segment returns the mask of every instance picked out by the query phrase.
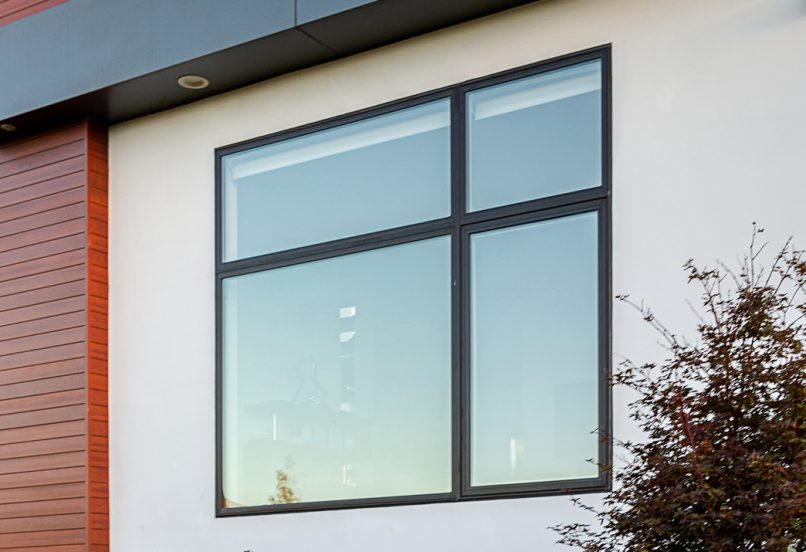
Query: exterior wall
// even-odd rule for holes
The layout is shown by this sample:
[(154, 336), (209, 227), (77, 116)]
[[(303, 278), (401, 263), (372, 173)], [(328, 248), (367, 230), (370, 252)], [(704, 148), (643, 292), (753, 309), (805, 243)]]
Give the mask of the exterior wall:
[(87, 444), (87, 492), (86, 497), (87, 508), (86, 543), (88, 552), (105, 552), (109, 550), (109, 506), (108, 385), (107, 381), (108, 365), (108, 259), (108, 142), (106, 130), (91, 124), (87, 126), (86, 201), (86, 287), (87, 337), (86, 342)]
[(4, 0), (0, 5), (0, 26), (8, 24), (20, 19), (27, 17), (65, 2), (66, 0)]
[[(112, 545), (117, 552), (187, 550), (203, 552), (331, 549), (357, 551), (464, 550), (550, 550), (556, 538), (545, 526), (585, 518), (563, 497), (521, 499), (214, 519), (214, 148), (601, 44), (613, 43), (613, 291), (647, 299), (669, 327), (690, 333), (697, 322), (683, 299), (696, 298), (679, 267), (691, 256), (706, 263), (717, 257), (732, 263), (749, 242), (752, 221), (759, 221), (774, 246), (791, 234), (806, 241), (806, 220), (803, 216), (806, 172), (806, 73), (798, 71), (806, 45), (806, 8), (801, 0), (683, 0), (675, 3), (638, 0), (543, 0), (535, 4), (290, 75), (178, 109), (111, 128), (110, 384)], [(664, 354), (637, 314), (616, 304), (613, 317), (613, 351), (640, 361), (656, 359)], [(615, 392), (614, 423), (618, 438), (635, 437), (626, 415), (627, 396)]]
[(0, 549), (33, 550), (108, 550), (106, 381), (106, 132), (83, 123), (0, 147)]

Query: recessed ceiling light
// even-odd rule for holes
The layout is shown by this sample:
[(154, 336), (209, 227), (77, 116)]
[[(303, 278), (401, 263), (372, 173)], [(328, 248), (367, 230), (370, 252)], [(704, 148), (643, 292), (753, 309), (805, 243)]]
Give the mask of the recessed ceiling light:
[(10, 123), (2, 123), (4, 124), (0, 124), (0, 130), (2, 130), (8, 132), (13, 132), (16, 130), (16, 126)]
[(210, 84), (208, 79), (202, 76), (198, 75), (185, 75), (178, 78), (177, 83), (184, 88), (193, 90), (206, 88)]

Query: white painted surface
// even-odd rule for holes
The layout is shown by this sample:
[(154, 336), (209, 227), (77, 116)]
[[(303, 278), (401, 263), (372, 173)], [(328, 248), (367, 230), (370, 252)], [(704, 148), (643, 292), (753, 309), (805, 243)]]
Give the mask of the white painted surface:
[[(773, 244), (792, 233), (806, 244), (806, 61), (806, 4), (801, 0), (545, 0), (531, 5), (114, 127), (111, 132), (110, 233), (110, 309), (111, 539), (114, 552), (192, 551), (197, 552), (286, 551), (549, 550), (556, 537), (545, 526), (582, 518), (565, 497), (508, 500), (219, 519), (214, 518), (214, 423), (213, 148), (607, 42), (613, 46), (614, 193), (613, 260), (614, 291), (646, 298), (672, 328), (691, 330), (694, 320), (682, 298), (690, 295), (679, 267), (688, 258), (733, 260), (747, 244), (752, 220), (766, 226)], [(614, 352), (644, 361), (660, 352), (633, 312), (616, 305), (613, 324)], [(624, 395), (615, 394), (615, 429), (621, 438), (632, 434), (625, 418)]]

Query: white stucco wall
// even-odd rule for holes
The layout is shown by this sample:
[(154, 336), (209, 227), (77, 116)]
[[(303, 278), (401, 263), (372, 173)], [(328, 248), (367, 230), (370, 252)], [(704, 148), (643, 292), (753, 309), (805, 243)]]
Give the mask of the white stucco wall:
[[(506, 500), (218, 519), (214, 519), (214, 409), (213, 148), (529, 63), (612, 42), (613, 68), (613, 291), (647, 299), (672, 328), (691, 330), (694, 320), (682, 298), (691, 295), (679, 266), (688, 258), (734, 260), (747, 244), (752, 220), (767, 227), (766, 237), (776, 244), (792, 233), (806, 244), (806, 1), (797, 0), (545, 0), (534, 4), (114, 127), (110, 143), (110, 417), (111, 539), (114, 552), (177, 551), (211, 552), (332, 550), (406, 552), (414, 550), (517, 551), (551, 550), (555, 537), (545, 526), (581, 518), (565, 497)], [(613, 352), (643, 361), (660, 353), (634, 313), (616, 304), (613, 322)], [(615, 430), (620, 437), (630, 436), (622, 393), (615, 394)]]

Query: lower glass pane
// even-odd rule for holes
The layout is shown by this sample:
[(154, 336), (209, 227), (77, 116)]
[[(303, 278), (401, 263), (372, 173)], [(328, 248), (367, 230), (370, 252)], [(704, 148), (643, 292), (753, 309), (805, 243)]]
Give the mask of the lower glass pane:
[(450, 237), (442, 237), (225, 279), (223, 289), (223, 486), (226, 507), (442, 493), (451, 491), (451, 310)]
[(593, 432), (598, 426), (597, 382), (598, 376), (598, 290), (597, 213), (586, 213), (471, 235), (471, 485), (477, 486), (597, 477), (597, 467), (587, 460), (597, 458), (598, 436)]

